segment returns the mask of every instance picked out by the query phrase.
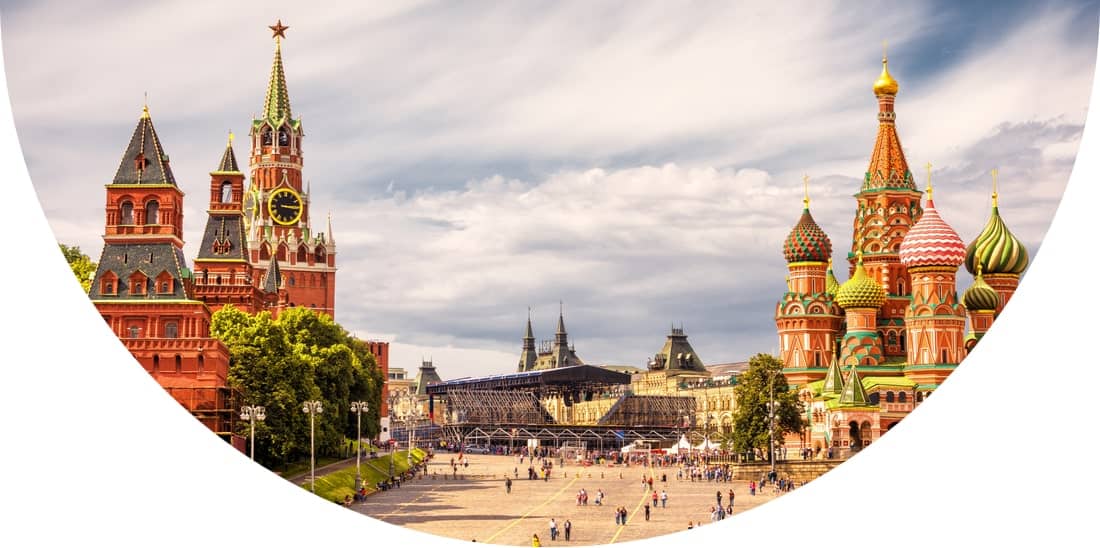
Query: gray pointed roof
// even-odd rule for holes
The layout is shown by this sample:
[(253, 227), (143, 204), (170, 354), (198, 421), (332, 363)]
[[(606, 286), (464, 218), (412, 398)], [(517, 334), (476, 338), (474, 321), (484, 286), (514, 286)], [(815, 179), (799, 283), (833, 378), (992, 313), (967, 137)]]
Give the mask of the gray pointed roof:
[(416, 385), (415, 393), (418, 395), (427, 395), (427, 388), (428, 384), (442, 382), (432, 362), (431, 360), (423, 361), (415, 381)]
[[(238, 212), (233, 213), (211, 213), (208, 217), (201, 244), (198, 250), (197, 259), (216, 259), (221, 260), (232, 259), (247, 262), (246, 235), (242, 215)], [(225, 250), (220, 253), (215, 252), (215, 248)], [(222, 245), (215, 246), (216, 242)]]
[(128, 146), (123, 154), (119, 167), (111, 184), (122, 185), (146, 184), (157, 185), (169, 184), (174, 186), (176, 182), (169, 166), (169, 159), (160, 142), (154, 128), (147, 108), (145, 108), (136, 126)]
[(669, 370), (707, 372), (703, 363), (688, 340), (683, 328), (671, 327), (665, 343), (661, 349), (654, 358), (653, 368), (664, 368)]
[(264, 293), (277, 293), (281, 286), (281, 274), (276, 256), (273, 254), (271, 257), (264, 285)]
[(215, 172), (226, 173), (240, 173), (239, 167), (232, 146), (232, 137), (227, 145), (220, 162)]

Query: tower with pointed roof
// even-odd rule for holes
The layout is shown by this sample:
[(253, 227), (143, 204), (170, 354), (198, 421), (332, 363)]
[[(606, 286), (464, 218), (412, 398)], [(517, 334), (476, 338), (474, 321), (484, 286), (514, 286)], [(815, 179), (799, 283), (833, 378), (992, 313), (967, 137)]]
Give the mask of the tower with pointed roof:
[(779, 338), (779, 357), (784, 365), (784, 373), (789, 383), (800, 384), (823, 378), (826, 373), (826, 367), (835, 357), (836, 339), (840, 330), (842, 312), (834, 301), (835, 288), (830, 287), (830, 279), (836, 284), (835, 277), (831, 278), (831, 262), (832, 248), (830, 239), (814, 220), (809, 210), (808, 176), (804, 180), (803, 212), (784, 243), (783, 250), (788, 267), (788, 290), (776, 305), (775, 319)]
[[(555, 337), (552, 341), (543, 341), (540, 345), (533, 365), (524, 370), (528, 371), (535, 370), (542, 370), (581, 365), (585, 364), (576, 354), (575, 350), (569, 343), (568, 336), (564, 324), (564, 310), (562, 306), (559, 315)], [(529, 339), (533, 344), (533, 333), (530, 328), (530, 320), (529, 318), (528, 330), (524, 339), (524, 350), (520, 367), (524, 367), (529, 357), (527, 350)]]
[(901, 360), (906, 354), (906, 349), (902, 343), (904, 330), (904, 312), (911, 294), (910, 278), (899, 256), (901, 243), (922, 213), (920, 202), (921, 193), (916, 187), (898, 135), (894, 107), (899, 84), (888, 71), (888, 60), (884, 51), (881, 73), (872, 88), (878, 102), (878, 132), (869, 165), (860, 190), (856, 195), (857, 209), (853, 224), (852, 248), (848, 256), (851, 265), (849, 276), (856, 274), (857, 255), (861, 252), (867, 275), (884, 288), (886, 294), (875, 327), (885, 341), (882, 350), (885, 357)]
[(293, 116), (284, 69), (281, 47), (287, 28), (280, 21), (272, 27), (275, 49), (267, 90), (261, 115), (251, 121), (249, 166), (251, 171), (250, 185), (243, 204), (247, 235), (249, 260), (253, 269), (253, 284), (260, 288), (264, 283), (273, 256), (278, 262), (283, 279), (280, 283), (286, 292), (286, 307), (300, 306), (331, 315), (335, 314), (336, 248), (330, 215), (323, 231), (314, 231), (311, 224), (309, 184), (303, 185), (303, 147), (304, 133), (301, 119)]
[(933, 387), (939, 385), (965, 357), (966, 351), (964, 344), (966, 316), (965, 309), (958, 299), (956, 287), (956, 274), (966, 255), (966, 249), (959, 235), (941, 217), (935, 207), (932, 196), (931, 164), (927, 164), (928, 174), (927, 199), (922, 216), (904, 239), (900, 248), (900, 259), (907, 269), (912, 283), (912, 299), (905, 311), (905, 322), (908, 345), (905, 375), (923, 386)]
[(523, 339), (522, 350), (518, 366), (518, 372), (524, 372), (533, 370), (537, 361), (537, 353), (531, 320), (530, 309), (528, 309), (528, 316), (525, 333)]
[(224, 344), (210, 336), (210, 309), (195, 297), (195, 278), (183, 255), (183, 193), (177, 185), (166, 152), (160, 142), (147, 107), (142, 112), (113, 180), (106, 185), (106, 208), (103, 251), (88, 296), (105, 321), (135, 358), (161, 386), (211, 430), (243, 448), (243, 439), (233, 433), (235, 418), (235, 393), (227, 384), (229, 353)]
[(233, 135), (231, 132), (228, 141), (217, 166), (210, 174), (210, 191), (206, 225), (195, 261), (196, 298), (206, 303), (213, 313), (228, 304), (251, 314), (263, 309), (263, 300), (261, 292), (253, 283), (254, 276), (247, 249), (247, 227), (242, 209), (245, 194), (244, 175), (239, 169), (233, 148)]

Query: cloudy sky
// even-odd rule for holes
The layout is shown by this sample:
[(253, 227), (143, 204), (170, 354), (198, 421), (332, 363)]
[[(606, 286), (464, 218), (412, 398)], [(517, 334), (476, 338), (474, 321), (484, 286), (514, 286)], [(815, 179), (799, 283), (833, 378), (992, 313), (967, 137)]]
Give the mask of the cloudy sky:
[(187, 255), (192, 258), (205, 219), (206, 189), (230, 129), (242, 135), (263, 104), (273, 48), (269, 26), (279, 18), (290, 27), (282, 53), (293, 110), (306, 127), (305, 176), (311, 182), (315, 231), (331, 210), (338, 250), (337, 320), (360, 337), (393, 340), (391, 365), (415, 370), (421, 354), (432, 355), (443, 378), (514, 371), (528, 306), (532, 307), (536, 338), (552, 338), (560, 299), (577, 353), (588, 363), (642, 364), (660, 348), (670, 323), (683, 324), (705, 363), (736, 361), (777, 347), (772, 307), (785, 288), (781, 241), (801, 214), (802, 174), (811, 176), (812, 214), (832, 238), (838, 264), (850, 246), (854, 200), (875, 140), (877, 103), (870, 89), (881, 69), (882, 42), (887, 39), (891, 72), (899, 82), (898, 127), (908, 160), (923, 189), (925, 162), (932, 162), (938, 210), (969, 242), (989, 217), (990, 168), (999, 168), (1001, 215), (1035, 255), (1070, 173), (1086, 114), (1096, 52), (1097, 2), (1005, 3), (959, 7), (952, 2), (755, 4), (602, 2), (497, 4), (430, 2), (357, 3), (321, 13), (302, 2), (230, 3), (4, 2), (0, 11), (11, 99), (25, 158), (56, 237), (98, 258), (102, 245), (104, 185), (113, 177), (147, 94), (150, 111), (184, 193)]

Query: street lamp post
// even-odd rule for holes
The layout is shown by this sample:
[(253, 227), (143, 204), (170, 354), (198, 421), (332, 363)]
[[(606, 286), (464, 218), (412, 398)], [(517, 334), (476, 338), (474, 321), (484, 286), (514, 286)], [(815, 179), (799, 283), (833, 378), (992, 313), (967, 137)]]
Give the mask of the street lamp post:
[(362, 485), (362, 480), (360, 470), (361, 444), (362, 437), (361, 434), (361, 417), (362, 413), (367, 412), (369, 408), (368, 403), (363, 401), (356, 401), (351, 403), (350, 407), (351, 411), (357, 414), (357, 444), (356, 467), (355, 490), (358, 494)]
[(413, 430), (417, 425), (422, 415), (421, 410), (416, 406), (411, 412), (406, 423), (406, 428), (408, 435), (408, 441), (407, 464), (411, 469), (412, 463), (412, 452), (414, 444), (414, 434)]
[(255, 462), (255, 422), (265, 420), (265, 407), (256, 405), (252, 406), (247, 405), (242, 407), (240, 416), (242, 420), (248, 420), (250, 423), (250, 433), (251, 459)]
[(311, 492), (315, 492), (315, 444), (314, 439), (315, 419), (315, 415), (322, 412), (322, 405), (320, 401), (314, 400), (310, 400), (303, 403), (303, 412), (310, 414), (310, 438), (311, 460)]
[(775, 422), (777, 407), (775, 402), (774, 385), (776, 378), (782, 374), (782, 369), (778, 369), (771, 377), (769, 385), (769, 442), (770, 468), (771, 474), (768, 479), (772, 479), (776, 477), (775, 449), (776, 449), (774, 437)]

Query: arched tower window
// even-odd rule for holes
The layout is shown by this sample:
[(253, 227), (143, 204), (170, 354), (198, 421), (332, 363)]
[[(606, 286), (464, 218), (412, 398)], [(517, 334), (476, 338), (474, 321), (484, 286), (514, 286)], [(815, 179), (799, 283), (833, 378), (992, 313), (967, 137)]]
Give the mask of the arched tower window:
[(221, 203), (228, 203), (232, 202), (232, 184), (228, 181), (224, 181), (221, 185), (221, 190), (220, 199)]
[(145, 225), (154, 225), (159, 224), (159, 203), (155, 200), (150, 200), (145, 207)]
[(898, 284), (898, 289), (897, 294), (900, 295), (904, 295), (905, 293), (905, 288), (904, 281), (899, 279)]
[(872, 392), (872, 393), (868, 395), (868, 400), (871, 404), (876, 405), (879, 403), (880, 399), (879, 393), (877, 392)]
[(175, 372), (178, 373), (182, 372), (182, 360), (181, 355), (177, 354), (174, 359), (175, 363)]
[(198, 371), (203, 373), (204, 369), (204, 357), (201, 353), (197, 358), (198, 364)]
[(289, 146), (289, 135), (285, 127), (279, 129), (278, 136), (279, 142), (279, 146)]
[(899, 392), (897, 397), (897, 401), (900, 403), (907, 403), (907, 394), (904, 392)]
[(152, 364), (152, 368), (153, 372), (159, 372), (159, 366), (160, 368), (159, 359), (159, 355), (154, 355), (153, 357)]
[(259, 253), (260, 259), (263, 261), (267, 261), (270, 257), (270, 249), (269, 245), (265, 242), (265, 243), (261, 245)]
[(885, 397), (885, 401), (888, 403), (894, 403), (895, 397), (894, 393), (891, 391), (887, 391)]
[(165, 324), (165, 338), (178, 338), (178, 324), (175, 322), (169, 322)]
[(902, 351), (906, 350), (906, 337), (904, 332), (903, 332), (899, 334), (899, 340), (900, 348)]
[(120, 219), (119, 224), (124, 225), (134, 225), (133, 207), (133, 203), (129, 201), (123, 201), (120, 206)]
[(308, 255), (307, 250), (305, 246), (299, 246), (296, 257), (297, 263), (302, 264), (306, 263)]
[(264, 146), (272, 146), (272, 132), (270, 127), (265, 126), (261, 133), (261, 144)]

